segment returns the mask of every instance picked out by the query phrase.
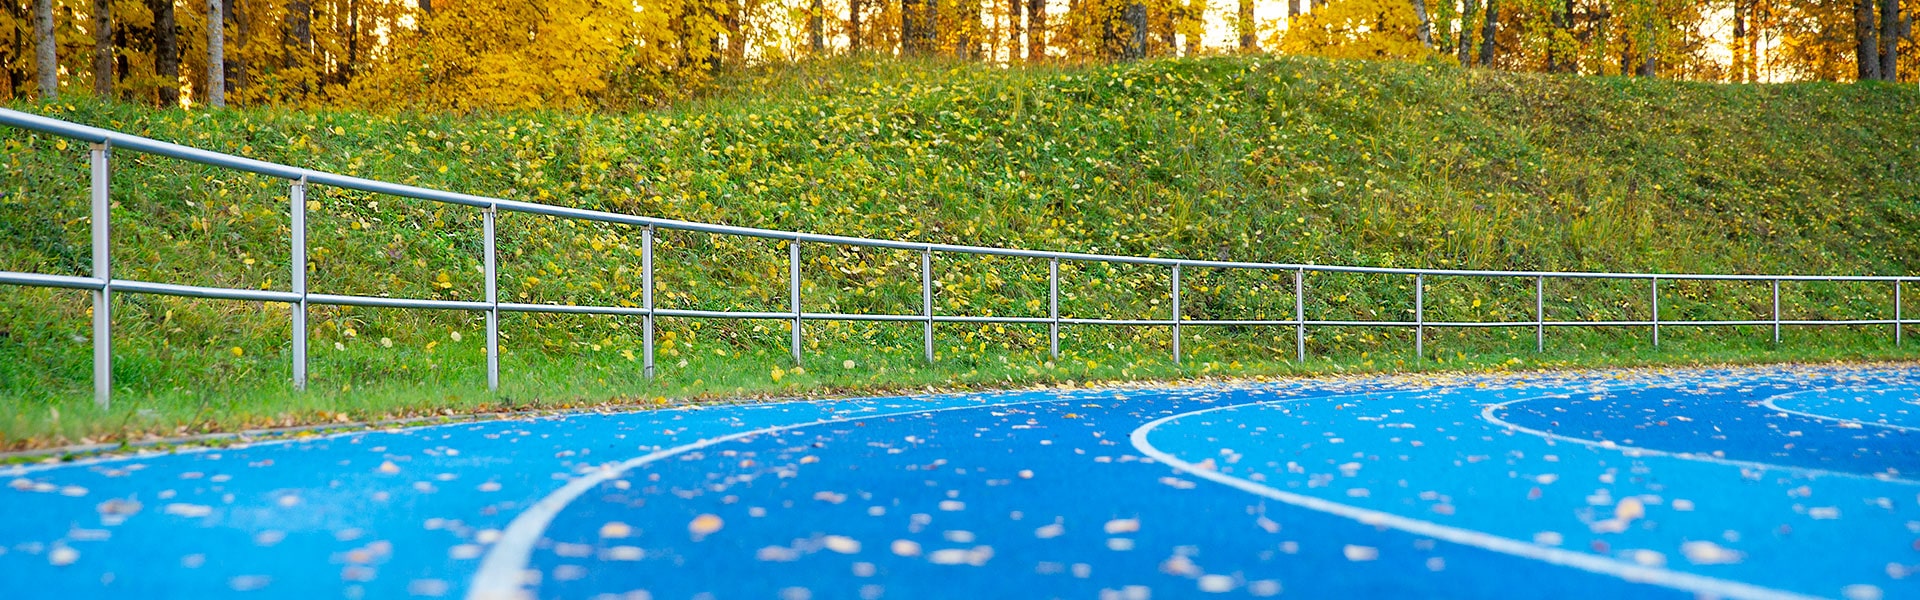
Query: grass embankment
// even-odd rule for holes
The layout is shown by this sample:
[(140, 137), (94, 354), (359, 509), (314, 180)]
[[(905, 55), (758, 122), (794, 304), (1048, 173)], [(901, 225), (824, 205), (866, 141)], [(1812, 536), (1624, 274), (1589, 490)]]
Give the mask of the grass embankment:
[[(849, 60), (736, 74), (732, 93), (662, 111), (628, 115), (299, 113), (268, 109), (181, 113), (82, 101), (20, 108), (181, 143), (336, 172), (499, 197), (704, 221), (863, 236), (1125, 254), (1394, 266), (1755, 273), (1911, 273), (1920, 257), (1920, 95), (1905, 87), (1861, 85), (1728, 86), (1496, 73), (1400, 64), (1261, 57), (1020, 68)], [(922, 364), (919, 324), (808, 324), (805, 370), (788, 364), (785, 323), (660, 319), (660, 379), (640, 378), (638, 318), (505, 316), (502, 391), (485, 392), (480, 314), (322, 307), (312, 311), (312, 390), (289, 392), (286, 306), (135, 295), (116, 296), (116, 404), (109, 414), (92, 409), (86, 294), (0, 287), (0, 448), (432, 413), (710, 397), (1114, 379), (1355, 371), (1911, 357), (1893, 347), (1890, 327), (1790, 329), (1778, 348), (1766, 328), (1664, 328), (1661, 350), (1649, 349), (1645, 329), (1550, 329), (1547, 354), (1533, 355), (1533, 330), (1429, 330), (1428, 361), (1411, 356), (1410, 331), (1363, 328), (1314, 328), (1306, 364), (1294, 364), (1291, 328), (1186, 328), (1184, 367), (1169, 365), (1167, 329), (1066, 327), (1062, 359), (1048, 361), (1045, 327), (941, 325), (937, 364)], [(286, 289), (289, 269), (287, 183), (124, 152), (114, 158), (115, 276), (163, 282)], [(455, 299), (481, 298), (479, 211), (317, 187), (309, 192), (313, 291)], [(84, 146), (10, 130), (0, 133), (0, 269), (72, 274), (89, 272)], [(505, 213), (499, 221), (502, 297), (514, 301), (638, 305), (638, 235), (633, 229)], [(786, 246), (780, 242), (663, 232), (657, 250), (660, 306), (785, 311)], [(918, 255), (804, 245), (808, 311), (918, 313)], [(946, 314), (1045, 315), (1044, 261), (942, 256), (936, 265), (938, 310)], [(1164, 319), (1169, 273), (1159, 268), (1062, 263), (1064, 316)], [(1182, 274), (1187, 318), (1289, 318), (1293, 301), (1290, 275), (1192, 269)], [(1310, 319), (1410, 319), (1412, 277), (1310, 275)], [(1531, 320), (1533, 282), (1429, 278), (1429, 320)], [(1765, 318), (1772, 298), (1765, 284), (1666, 282), (1662, 320)], [(1893, 310), (1890, 285), (1815, 283), (1782, 287), (1785, 318), (1887, 318)], [(1645, 281), (1549, 281), (1550, 319), (1645, 319)]]

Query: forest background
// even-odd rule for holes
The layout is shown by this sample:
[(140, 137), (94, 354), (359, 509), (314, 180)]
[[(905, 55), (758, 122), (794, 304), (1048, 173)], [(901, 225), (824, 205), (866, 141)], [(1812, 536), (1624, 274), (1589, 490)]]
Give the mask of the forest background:
[(628, 109), (656, 106), (709, 92), (716, 73), (734, 68), (833, 55), (941, 56), (999, 64), (1044, 61), (1088, 62), (1150, 57), (1259, 52), (1452, 63), (1514, 71), (1622, 75), (1723, 82), (1916, 80), (1909, 0), (1717, 0), (725, 0), (3, 0), (0, 15), (0, 100), (51, 97), (80, 90), (158, 106), (199, 103), (371, 109)]

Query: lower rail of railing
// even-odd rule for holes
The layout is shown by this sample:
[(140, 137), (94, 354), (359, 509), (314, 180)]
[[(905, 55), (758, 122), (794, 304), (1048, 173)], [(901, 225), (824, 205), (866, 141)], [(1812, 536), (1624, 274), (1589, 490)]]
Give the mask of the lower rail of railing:
[[(1426, 321), (1423, 279), (1419, 282), (1414, 321), (1304, 319), (1304, 281), (1296, 291), (1296, 319), (1127, 319), (1059, 316), (1057, 262), (1050, 275), (1050, 316), (945, 315), (932, 313), (929, 297), (922, 314), (885, 314), (687, 309), (640, 306), (606, 306), (405, 298), (211, 287), (132, 280), (0, 271), (0, 285), (71, 289), (102, 294), (116, 292), (227, 300), (282, 303), (296, 307), (297, 323), (296, 347), (304, 351), (305, 308), (315, 305), (484, 312), (490, 316), (487, 348), (490, 387), (498, 387), (498, 313), (537, 313), (645, 317), (646, 376), (653, 377), (653, 329), (657, 318), (764, 320), (791, 321), (797, 325), (807, 321), (923, 323), (927, 331), (929, 362), (934, 358), (931, 345), (933, 324), (1003, 324), (1048, 326), (1050, 356), (1059, 357), (1061, 325), (1172, 327), (1176, 336), (1181, 326), (1295, 327), (1299, 339), (1297, 360), (1304, 360), (1307, 328), (1345, 327), (1414, 329), (1416, 354), (1424, 360), (1425, 328), (1536, 328), (1540, 336), (1536, 351), (1544, 351), (1544, 331), (1548, 328), (1585, 327), (1630, 327), (1635, 328), (1769, 326), (1774, 329), (1774, 343), (1780, 342), (1780, 326), (1894, 326), (1896, 346), (1901, 343), (1903, 326), (1911, 323), (1896, 306), (1895, 319), (1781, 319), (1778, 310), (1778, 280), (1758, 276), (1753, 280), (1773, 282), (1774, 318), (1737, 320), (1663, 320), (1656, 318), (1644, 320), (1545, 320), (1544, 301), (1537, 298), (1535, 321)], [(306, 353), (294, 352), (296, 384), (305, 384)], [(96, 340), (106, 342), (111, 359), (108, 331), (96, 331)], [(646, 304), (651, 305), (651, 281), (646, 284)], [(1177, 343), (1173, 350), (1176, 363), (1181, 356)], [(1545, 289), (1542, 276), (1535, 293)], [(1896, 303), (1901, 293), (1896, 281)], [(1178, 294), (1172, 295), (1177, 310)], [(801, 357), (796, 343), (796, 362)]]

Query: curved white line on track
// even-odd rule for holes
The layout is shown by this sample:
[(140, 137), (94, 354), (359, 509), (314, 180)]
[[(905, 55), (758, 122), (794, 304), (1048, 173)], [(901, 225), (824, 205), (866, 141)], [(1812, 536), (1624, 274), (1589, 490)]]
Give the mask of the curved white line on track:
[(1717, 597), (1757, 599), (1809, 599), (1813, 596), (1683, 572), (1647, 567), (1602, 556), (1540, 545), (1477, 531), (1445, 525), (1290, 492), (1201, 468), (1156, 448), (1146, 439), (1154, 429), (1173, 420), (1211, 412), (1274, 404), (1280, 400), (1216, 407), (1164, 417), (1145, 424), (1134, 430), (1129, 438), (1136, 450), (1179, 471), (1283, 503), (1354, 520), (1367, 525), (1386, 527), (1467, 546), (1620, 578), (1627, 581), (1645, 583)]
[(489, 547), (471, 582), (466, 598), (473, 600), (515, 600), (528, 597), (525, 581), (525, 572), (534, 546), (554, 518), (570, 503), (586, 492), (635, 468), (680, 454), (753, 436), (771, 434), (799, 428), (885, 417), (910, 416), (958, 410), (1073, 401), (1082, 398), (1053, 398), (1045, 400), (952, 406), (930, 409), (880, 412), (824, 419), (734, 433), (659, 450), (617, 463), (604, 465), (598, 470), (571, 480), (563, 487), (549, 494), (514, 517), (497, 542)]
[[(1617, 451), (1631, 458), (1650, 456), (1667, 457), (1682, 460), (1711, 463), (1765, 470), (1785, 471), (1805, 476), (1827, 476), (1920, 486), (1920, 481), (1899, 478), (1882, 473), (1870, 475), (1806, 467), (1793, 466), (1723, 458), (1695, 453), (1675, 452), (1616, 444), (1610, 441), (1596, 441), (1547, 432), (1511, 423), (1494, 415), (1495, 411), (1518, 403), (1551, 398), (1568, 398), (1563, 393), (1483, 405), (1480, 416), (1482, 420), (1513, 431), (1552, 440)], [(1803, 392), (1792, 392), (1781, 396)]]
[[(1891, 429), (1910, 432), (1920, 432), (1920, 428), (1886, 423), (1850, 419), (1783, 408), (1774, 403), (1778, 399), (1818, 391), (1829, 391), (1827, 390), (1805, 390), (1797, 392), (1769, 397), (1761, 402), (1764, 407), (1779, 412), (1818, 420), (1845, 423), (1861, 426), (1867, 426)], [(1914, 403), (1908, 400), (1902, 400), (1903, 403)]]
[[(534, 545), (561, 510), (588, 490), (640, 466), (676, 455), (748, 437), (813, 426), (886, 417), (909, 416), (954, 411), (1089, 400), (1087, 397), (1074, 396), (1015, 402), (959, 405), (930, 409), (865, 414), (770, 427), (712, 438), (660, 450), (615, 464), (605, 465), (599, 470), (575, 479), (515, 516), (496, 543), (490, 546), (471, 582), (466, 597), (470, 600), (516, 600), (527, 597), (524, 579)], [(1277, 402), (1310, 399), (1327, 399), (1374, 395), (1380, 391), (1291, 397), (1271, 400)], [(1106, 390), (1107, 392), (1125, 394), (1132, 390)]]

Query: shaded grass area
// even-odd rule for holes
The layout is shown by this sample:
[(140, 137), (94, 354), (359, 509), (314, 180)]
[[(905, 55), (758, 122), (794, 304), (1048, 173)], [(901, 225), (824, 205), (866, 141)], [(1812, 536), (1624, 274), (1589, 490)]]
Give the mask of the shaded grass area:
[[(1406, 267), (1743, 273), (1909, 274), (1920, 251), (1919, 92), (1894, 85), (1733, 86), (1465, 71), (1435, 66), (1255, 56), (1008, 68), (938, 62), (844, 59), (727, 74), (723, 95), (635, 115), (302, 113), (267, 108), (185, 113), (86, 101), (19, 108), (181, 143), (318, 169), (498, 197), (691, 220), (895, 239), (1189, 258)], [(0, 287), (0, 445), (9, 448), (274, 425), (528, 407), (1124, 379), (1403, 370), (1906, 358), (1891, 346), (1891, 328), (1792, 329), (1779, 349), (1764, 328), (1709, 330), (1667, 327), (1654, 353), (1644, 330), (1553, 328), (1545, 355), (1532, 354), (1533, 330), (1430, 330), (1429, 361), (1411, 361), (1409, 331), (1358, 327), (1313, 329), (1307, 364), (1294, 364), (1292, 328), (1186, 327), (1184, 366), (1169, 364), (1167, 329), (1068, 327), (1065, 356), (1047, 367), (1045, 327), (941, 325), (939, 361), (923, 364), (918, 325), (810, 324), (803, 372), (788, 364), (785, 323), (661, 319), (659, 380), (639, 377), (639, 319), (516, 314), (503, 320), (503, 391), (485, 393), (480, 314), (316, 306), (311, 315), (314, 386), (303, 395), (287, 392), (289, 316), (283, 305), (132, 295), (115, 300), (117, 406), (106, 414), (92, 410), (86, 294)], [(122, 279), (286, 290), (291, 270), (287, 182), (119, 151), (114, 156), (114, 273)], [(483, 297), (479, 211), (316, 186), (309, 190), (310, 288), (318, 292), (466, 300)], [(8, 129), (0, 133), (0, 270), (88, 275), (85, 146)], [(639, 306), (639, 233), (632, 228), (504, 213), (498, 223), (501, 298), (505, 301)], [(786, 311), (786, 243), (663, 230), (656, 245), (656, 303), (663, 308)], [(802, 294), (809, 312), (918, 314), (920, 272), (916, 253), (806, 245)], [(935, 306), (943, 315), (1046, 315), (1045, 261), (942, 255), (935, 260)], [(1167, 319), (1170, 272), (1155, 266), (1061, 263), (1061, 316)], [(1288, 319), (1295, 301), (1290, 274), (1191, 268), (1183, 273), (1182, 314), (1187, 319)], [(1309, 274), (1309, 319), (1412, 320), (1412, 278), (1405, 276)], [(1532, 280), (1428, 277), (1427, 320), (1533, 320)], [(1766, 283), (1663, 281), (1662, 320), (1769, 319), (1773, 297)], [(1891, 319), (1895, 293), (1887, 283), (1790, 283), (1780, 289), (1783, 319)], [(1646, 281), (1550, 280), (1544, 295), (1549, 320), (1646, 320)]]

